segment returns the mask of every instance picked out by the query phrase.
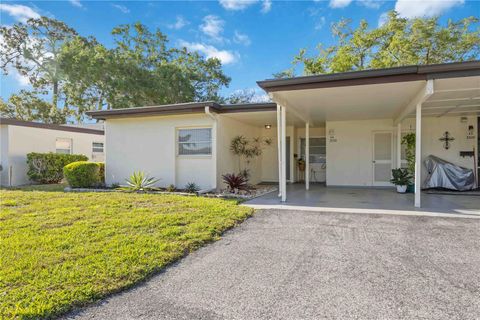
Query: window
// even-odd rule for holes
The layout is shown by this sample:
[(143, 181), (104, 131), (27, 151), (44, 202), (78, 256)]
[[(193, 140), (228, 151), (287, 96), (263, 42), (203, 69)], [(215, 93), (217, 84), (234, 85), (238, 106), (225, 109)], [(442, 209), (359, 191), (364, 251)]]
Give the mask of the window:
[(56, 141), (56, 153), (65, 154), (71, 154), (72, 152), (72, 139), (66, 138), (57, 138)]
[[(326, 163), (326, 138), (322, 137), (323, 138), (310, 138), (310, 163)], [(305, 150), (306, 140), (305, 138), (301, 138), (300, 145), (300, 156), (304, 159), (306, 159), (305, 154)]]
[(100, 142), (93, 142), (92, 145), (92, 152), (95, 153), (103, 153), (104, 151), (104, 143)]
[(178, 129), (178, 155), (211, 155), (212, 149), (212, 141), (211, 128), (197, 128), (193, 129)]

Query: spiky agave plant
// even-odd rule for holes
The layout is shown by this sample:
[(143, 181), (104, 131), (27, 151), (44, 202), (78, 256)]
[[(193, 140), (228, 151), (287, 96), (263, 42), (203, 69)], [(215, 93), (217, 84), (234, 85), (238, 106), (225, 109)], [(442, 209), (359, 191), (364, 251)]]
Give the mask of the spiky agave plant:
[(127, 186), (124, 186), (120, 189), (130, 191), (141, 191), (158, 190), (154, 186), (155, 183), (159, 181), (159, 179), (155, 179), (154, 177), (150, 177), (147, 175), (142, 171), (137, 171), (139, 172), (135, 172), (127, 179), (126, 180)]

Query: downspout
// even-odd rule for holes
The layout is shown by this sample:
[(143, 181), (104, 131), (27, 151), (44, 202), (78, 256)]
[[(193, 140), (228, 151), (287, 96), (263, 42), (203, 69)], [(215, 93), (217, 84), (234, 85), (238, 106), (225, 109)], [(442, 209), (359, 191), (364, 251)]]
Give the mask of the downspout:
[(212, 139), (213, 137), (212, 146), (212, 150), (213, 166), (212, 171), (213, 169), (213, 174), (212, 189), (216, 190), (217, 188), (217, 162), (218, 158), (217, 153), (217, 135), (218, 119), (218, 115), (215, 114), (210, 111), (210, 107), (206, 105), (205, 110), (205, 114), (210, 117), (213, 121), (212, 132)]

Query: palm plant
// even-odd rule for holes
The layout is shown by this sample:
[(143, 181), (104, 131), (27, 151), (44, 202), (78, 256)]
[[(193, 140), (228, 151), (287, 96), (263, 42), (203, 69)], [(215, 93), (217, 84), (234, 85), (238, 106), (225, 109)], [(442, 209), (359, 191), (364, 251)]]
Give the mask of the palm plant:
[(131, 191), (143, 191), (155, 190), (159, 189), (154, 187), (154, 184), (160, 180), (153, 177), (150, 177), (143, 172), (141, 171), (137, 171), (139, 172), (134, 172), (127, 180), (126, 178), (127, 186), (122, 186), (121, 188), (122, 190)]

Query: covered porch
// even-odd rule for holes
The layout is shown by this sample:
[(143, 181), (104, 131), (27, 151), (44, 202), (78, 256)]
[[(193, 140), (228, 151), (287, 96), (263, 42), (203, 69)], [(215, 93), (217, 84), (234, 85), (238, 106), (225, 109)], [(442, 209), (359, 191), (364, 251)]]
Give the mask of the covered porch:
[[(255, 200), (249, 204), (262, 205), (256, 201), (280, 203), (284, 205), (293, 205), (332, 208), (343, 207), (371, 210), (394, 209), (411, 211), (415, 208), (435, 212), (443, 208), (451, 213), (457, 210), (469, 212), (480, 211), (480, 197), (460, 197), (440, 195), (427, 195), (422, 192), (422, 185), (427, 176), (422, 162), (431, 154), (477, 172), (478, 154), (478, 127), (480, 112), (480, 62), (428, 66), (416, 66), (274, 80), (260, 81), (259, 85), (268, 92), (273, 101), (277, 103), (276, 126), (279, 197), (272, 195)], [(415, 132), (415, 194), (396, 194), (390, 181), (392, 168), (406, 167), (406, 159), (401, 142), (403, 134)], [(305, 165), (303, 185), (287, 185), (287, 181), (291, 180), (292, 154), (288, 131), (289, 123), (298, 129), (303, 127), (305, 144), (304, 149)], [(313, 170), (310, 144), (312, 128), (323, 128), (325, 143), (325, 186), (311, 184)], [(446, 135), (455, 135), (456, 142), (453, 147), (445, 146), (442, 139)], [(379, 187), (391, 187), (386, 189), (375, 189)]]
[(310, 189), (306, 192), (303, 184), (297, 183), (286, 185), (287, 202), (280, 202), (277, 193), (273, 192), (246, 202), (243, 204), (258, 209), (286, 209), (331, 212), (350, 213), (370, 213), (402, 215), (420, 215), (480, 218), (480, 196), (458, 195), (422, 194), (422, 208), (415, 208), (412, 204), (414, 200), (414, 194), (400, 194), (395, 192), (390, 188), (331, 187), (327, 187), (323, 184), (315, 183), (310, 184)]

